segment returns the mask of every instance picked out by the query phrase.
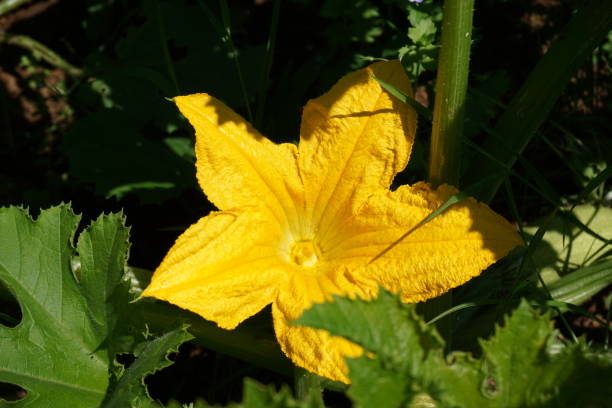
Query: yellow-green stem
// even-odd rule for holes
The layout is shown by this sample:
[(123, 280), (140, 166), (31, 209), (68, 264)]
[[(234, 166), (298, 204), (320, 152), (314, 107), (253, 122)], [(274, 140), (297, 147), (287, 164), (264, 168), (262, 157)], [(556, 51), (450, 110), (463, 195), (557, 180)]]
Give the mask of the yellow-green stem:
[[(459, 187), (460, 164), (465, 102), (468, 79), (470, 50), (472, 30), (473, 0), (445, 0), (444, 4), (441, 43), (436, 84), (436, 92), (433, 116), (428, 179), (435, 186), (446, 183)], [(453, 306), (451, 292), (427, 302), (422, 309), (428, 321)], [(437, 322), (438, 329), (447, 342), (448, 347), (452, 341), (452, 319), (446, 318)]]
[(473, 0), (445, 0), (444, 5), (444, 13), (442, 30), (441, 47), (439, 58), (432, 129), (430, 157), (429, 164), (429, 181), (435, 185), (446, 183), (458, 186), (460, 170), (460, 155), (463, 132), (463, 123), (469, 67), (469, 60), (472, 28)]

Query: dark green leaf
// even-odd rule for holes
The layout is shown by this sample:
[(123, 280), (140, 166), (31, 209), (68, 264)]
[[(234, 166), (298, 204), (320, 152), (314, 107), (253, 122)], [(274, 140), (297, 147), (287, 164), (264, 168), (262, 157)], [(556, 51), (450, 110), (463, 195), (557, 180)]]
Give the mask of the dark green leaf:
[(178, 351), (178, 346), (194, 337), (186, 331), (186, 326), (166, 333), (159, 337), (147, 342), (141, 352), (138, 353), (136, 359), (122, 374), (115, 384), (109, 388), (105, 403), (101, 406), (104, 408), (120, 408), (133, 406), (133, 401), (140, 401), (139, 405), (146, 404), (150, 400), (144, 382), (144, 377), (172, 364), (167, 358), (170, 353)]

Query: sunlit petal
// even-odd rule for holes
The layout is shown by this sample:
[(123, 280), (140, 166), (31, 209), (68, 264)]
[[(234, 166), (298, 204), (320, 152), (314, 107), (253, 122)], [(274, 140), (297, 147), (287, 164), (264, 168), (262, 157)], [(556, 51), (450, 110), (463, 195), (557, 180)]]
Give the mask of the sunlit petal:
[(382, 191), (372, 195), (354, 217), (345, 221), (344, 228), (337, 231), (337, 235), (325, 244), (332, 248), (326, 255), (336, 262), (343, 262), (362, 278), (372, 280), (395, 292), (402, 291), (402, 301), (415, 302), (435, 297), (467, 281), (507, 254), (512, 248), (521, 245), (522, 241), (511, 225), (487, 206), (472, 199), (465, 199), (454, 205), (428, 223), (418, 228), (381, 257), (370, 263), (379, 254), (398, 240), (402, 235), (420, 222), (458, 191), (450, 186), (442, 186), (434, 191), (427, 183), (419, 183), (413, 186), (403, 186), (394, 192)]
[(155, 272), (151, 282), (143, 294), (167, 301), (185, 309), (190, 310), (209, 320), (217, 322), (219, 326), (230, 329), (260, 310), (275, 299), (280, 282), (287, 276), (286, 269), (288, 264), (279, 256), (278, 247), (281, 232), (276, 222), (270, 218), (267, 212), (251, 209), (213, 213), (203, 218), (182, 234)]
[(303, 188), (298, 174), (296, 161), (297, 149), (293, 144), (275, 144), (260, 134), (245, 120), (217, 99), (207, 94), (195, 94), (173, 98), (179, 109), (196, 130), (197, 177), (201, 187), (212, 203), (222, 210), (248, 205), (263, 206), (268, 208), (279, 220), (283, 224), (287, 223), (294, 228), (299, 228), (300, 218), (297, 210), (302, 207)]
[(413, 110), (385, 91), (373, 77), (377, 77), (410, 95), (412, 90), (400, 62), (394, 61), (373, 64), (366, 68), (346, 75), (327, 93), (308, 102), (303, 113), (299, 151), (299, 167), (305, 186), (307, 218), (312, 222), (312, 226), (321, 238), (335, 228), (353, 207), (359, 204), (371, 188), (389, 188), (395, 174), (406, 166), (409, 158), (416, 127), (416, 116)]
[(278, 297), (272, 308), (275, 332), (282, 350), (295, 364), (320, 375), (337, 381), (348, 382), (346, 363), (344, 357), (356, 357), (362, 354), (362, 348), (342, 338), (330, 335), (327, 331), (292, 325), (290, 322), (300, 316), (302, 312), (313, 304), (331, 300), (331, 295), (342, 295), (367, 297), (363, 289), (356, 285), (343, 268), (331, 268), (323, 267), (318, 269), (317, 274), (296, 273), (280, 288)]

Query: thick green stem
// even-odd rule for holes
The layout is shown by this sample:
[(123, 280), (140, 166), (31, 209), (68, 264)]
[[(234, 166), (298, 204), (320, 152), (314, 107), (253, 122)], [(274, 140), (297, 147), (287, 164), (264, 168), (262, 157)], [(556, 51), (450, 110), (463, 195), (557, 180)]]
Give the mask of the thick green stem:
[[(436, 83), (436, 92), (433, 119), (429, 165), (429, 181), (435, 186), (445, 183), (451, 184), (458, 187), (460, 170), (460, 155), (462, 144), (464, 109), (468, 79), (472, 27), (473, 7), (474, 0), (445, 0), (444, 5), (444, 13), (442, 30), (441, 45)], [(423, 305), (422, 310), (428, 321), (448, 309), (452, 306), (452, 293), (448, 293), (430, 301)], [(447, 342), (449, 348), (452, 341), (452, 320), (447, 318), (440, 320), (437, 324), (438, 329)]]
[(85, 72), (81, 69), (76, 67), (65, 60), (52, 50), (35, 40), (27, 36), (21, 35), (0, 34), (0, 43), (5, 43), (21, 47), (30, 51), (38, 55), (48, 63), (67, 72), (69, 75), (76, 76), (82, 76)]
[(463, 132), (463, 122), (465, 102), (468, 79), (472, 24), (473, 6), (474, 0), (445, 0), (444, 5), (444, 11), (441, 44), (436, 83), (436, 92), (432, 128), (431, 147), (429, 165), (429, 181), (434, 185), (446, 183), (458, 186), (460, 170), (460, 155)]

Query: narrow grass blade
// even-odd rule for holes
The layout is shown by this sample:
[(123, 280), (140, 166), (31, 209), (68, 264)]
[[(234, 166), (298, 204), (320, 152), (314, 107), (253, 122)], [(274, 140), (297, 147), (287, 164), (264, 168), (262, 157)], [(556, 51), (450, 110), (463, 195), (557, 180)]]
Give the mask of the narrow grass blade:
[(432, 319), (426, 322), (427, 325), (433, 324), (443, 318), (454, 313), (468, 308), (475, 307), (498, 304), (498, 302), (487, 301), (483, 302), (468, 302), (457, 305), (441, 313)]
[(273, 8), (272, 19), (268, 40), (266, 46), (266, 55), (263, 68), (261, 73), (258, 100), (255, 116), (255, 128), (260, 129), (262, 124), (267, 96), (268, 87), (270, 72), (273, 60), (280, 10), (281, 0), (275, 0)]
[(538, 229), (535, 234), (529, 242), (520, 265), (518, 269), (517, 275), (522, 276), (527, 261), (532, 259), (534, 253), (536, 249), (541, 243), (544, 235), (553, 219), (557, 216), (558, 209), (554, 209), (549, 215)]
[(492, 183), (497, 181), (500, 176), (499, 174), (494, 174), (484, 178), (477, 183), (452, 196), (435, 210), (418, 223), (403, 234), (395, 241), (388, 246), (382, 251), (372, 258), (368, 263), (369, 265), (387, 253), (417, 229), (429, 222), (449, 208), (449, 207), (465, 198), (472, 196), (476, 192), (480, 191)]
[(203, 0), (197, 0), (198, 4), (202, 9), (210, 23), (224, 43), (226, 40), (226, 32), (223, 27), (223, 25), (219, 22), (210, 8), (206, 4)]
[[(506, 178), (508, 174), (515, 176), (525, 184), (539, 194), (554, 207), (559, 208), (562, 204), (560, 199), (554, 190), (542, 176), (532, 166), (528, 166), (527, 169), (533, 177), (537, 179), (537, 183), (547, 188), (543, 190), (520, 175), (479, 146), (468, 140), (463, 140), (466, 144), (491, 160), (499, 164), (507, 173), (498, 179), (496, 183), (501, 183)], [(608, 244), (612, 243), (612, 241), (603, 237), (594, 231), (579, 220), (570, 212), (561, 211), (559, 216), (562, 216), (585, 232), (603, 242)], [(524, 159), (520, 158), (523, 164)]]
[(605, 322), (605, 321), (589, 312), (585, 309), (579, 306), (573, 305), (573, 304), (555, 300), (550, 300), (546, 302), (547, 305), (556, 309), (562, 312), (571, 312), (579, 314), (585, 317), (591, 318), (600, 324), (609, 331), (612, 331), (612, 325), (610, 325), (610, 322)]
[(612, 175), (612, 165), (601, 172), (587, 184), (584, 188), (580, 193), (576, 199), (576, 202), (580, 203), (581, 202), (588, 198), (589, 194), (599, 186), (607, 181)]
[(392, 85), (382, 80), (375, 76), (371, 76), (381, 85), (381, 87), (402, 102), (407, 104), (412, 107), (415, 111), (429, 122), (433, 121), (432, 120), (433, 114), (431, 110), (425, 107), (413, 98), (407, 95)]
[(201, 8), (212, 26), (219, 35), (222, 43), (225, 44), (231, 59), (234, 61), (241, 90), (249, 122), (253, 123), (253, 117), (251, 109), (250, 102), (239, 60), (239, 53), (233, 41), (232, 36), (230, 14), (227, 0), (219, 0), (223, 24), (219, 22), (210, 9), (203, 0), (198, 0), (198, 4)]
[[(501, 146), (496, 137), (489, 137), (484, 145), (485, 150), (508, 167), (512, 166), (553, 107), (556, 101), (576, 70), (590, 55), (612, 28), (612, 8), (609, 0), (591, 0), (578, 3), (578, 9), (546, 54), (532, 71), (522, 87), (511, 101), (507, 109), (498, 121), (494, 129), (506, 143)], [(468, 181), (476, 179), (481, 175), (500, 170), (500, 166), (494, 160), (480, 163), (476, 163), (470, 168)], [(478, 197), (484, 201), (489, 202), (500, 187), (496, 184)]]
[(168, 73), (172, 81), (173, 85), (175, 89), (176, 95), (180, 95), (180, 88), (175, 71), (173, 62), (170, 55), (168, 47), (168, 39), (166, 33), (161, 6), (160, 2), (155, 2), (156, 8), (157, 25), (161, 49)]

